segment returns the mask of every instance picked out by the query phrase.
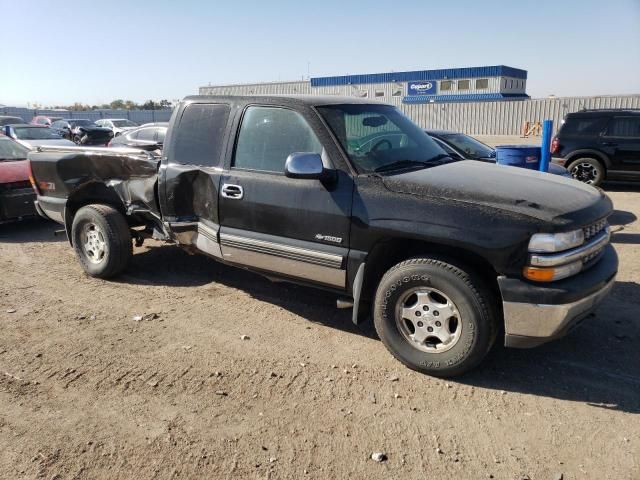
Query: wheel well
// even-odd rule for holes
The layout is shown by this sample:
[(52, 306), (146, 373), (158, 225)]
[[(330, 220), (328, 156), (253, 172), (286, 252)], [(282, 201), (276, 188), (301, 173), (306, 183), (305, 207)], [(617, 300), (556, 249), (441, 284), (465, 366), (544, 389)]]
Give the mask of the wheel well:
[(124, 204), (116, 192), (102, 183), (96, 182), (91, 182), (84, 185), (72, 193), (67, 200), (64, 213), (65, 227), (68, 239), (72, 244), (71, 231), (74, 217), (78, 210), (83, 207), (90, 204), (101, 204), (110, 205), (125, 215)]
[(565, 164), (567, 168), (573, 163), (578, 160), (586, 158), (591, 158), (599, 162), (602, 166), (606, 173), (607, 167), (607, 160), (597, 152), (580, 152), (575, 154), (574, 154), (568, 158)]
[(376, 289), (383, 275), (393, 266), (407, 259), (421, 255), (431, 256), (436, 255), (450, 260), (452, 264), (471, 270), (483, 281), (485, 286), (493, 293), (500, 295), (497, 280), (498, 274), (490, 263), (478, 254), (464, 249), (436, 243), (404, 239), (389, 239), (377, 243), (368, 255), (366, 261), (365, 278), (363, 282), (361, 297), (369, 305), (374, 298)]

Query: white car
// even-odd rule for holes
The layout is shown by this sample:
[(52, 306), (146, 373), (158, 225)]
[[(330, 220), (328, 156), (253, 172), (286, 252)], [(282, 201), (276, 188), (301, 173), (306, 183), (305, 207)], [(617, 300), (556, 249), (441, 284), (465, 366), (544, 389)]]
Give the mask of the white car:
[(127, 131), (139, 127), (136, 123), (131, 121), (127, 119), (101, 119), (94, 122), (97, 126), (111, 129), (114, 134), (114, 137), (119, 135)]

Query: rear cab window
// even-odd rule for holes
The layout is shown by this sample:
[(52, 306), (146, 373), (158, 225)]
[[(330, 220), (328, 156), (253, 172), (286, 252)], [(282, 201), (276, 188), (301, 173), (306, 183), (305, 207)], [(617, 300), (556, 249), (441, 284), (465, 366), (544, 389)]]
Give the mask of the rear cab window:
[(220, 166), (225, 133), (230, 113), (230, 107), (226, 104), (205, 104), (193, 103), (186, 106), (181, 116), (179, 124), (171, 141), (171, 150), (170, 154), (171, 162), (188, 165), (211, 166)]

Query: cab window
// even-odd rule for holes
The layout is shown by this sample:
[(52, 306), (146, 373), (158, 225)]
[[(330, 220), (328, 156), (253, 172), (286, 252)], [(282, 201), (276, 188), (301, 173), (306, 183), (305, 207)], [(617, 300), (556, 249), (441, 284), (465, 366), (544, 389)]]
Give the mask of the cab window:
[(322, 145), (302, 115), (297, 112), (285, 108), (273, 107), (251, 106), (245, 112), (238, 136), (233, 165), (236, 168), (262, 171), (283, 173), (286, 160), (291, 153), (322, 153)]

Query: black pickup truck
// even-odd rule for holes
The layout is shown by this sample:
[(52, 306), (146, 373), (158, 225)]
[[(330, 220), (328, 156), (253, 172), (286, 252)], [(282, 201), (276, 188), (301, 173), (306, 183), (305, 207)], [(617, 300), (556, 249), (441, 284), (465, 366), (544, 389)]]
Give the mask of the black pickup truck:
[(252, 270), (273, 279), (306, 284), (336, 292), (339, 306), (352, 306), (356, 324), (372, 315), (378, 334), (391, 353), (408, 367), (436, 376), (458, 375), (479, 364), (500, 334), (507, 346), (528, 347), (559, 337), (591, 312), (613, 286), (618, 264), (607, 222), (613, 204), (601, 190), (562, 177), (471, 161), (453, 161), (427, 134), (394, 107), (360, 99), (337, 97), (196, 97), (187, 97), (173, 112), (161, 159), (140, 151), (84, 148), (43, 148), (29, 154), (40, 213), (63, 224), (82, 267), (89, 275), (106, 279), (124, 271), (132, 255), (132, 243), (140, 244), (147, 235), (166, 240), (229, 264)]

